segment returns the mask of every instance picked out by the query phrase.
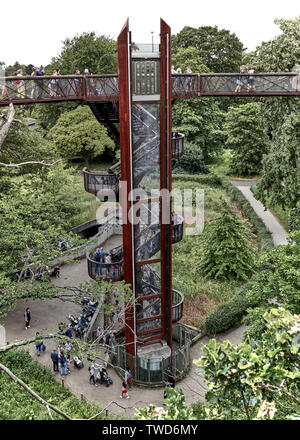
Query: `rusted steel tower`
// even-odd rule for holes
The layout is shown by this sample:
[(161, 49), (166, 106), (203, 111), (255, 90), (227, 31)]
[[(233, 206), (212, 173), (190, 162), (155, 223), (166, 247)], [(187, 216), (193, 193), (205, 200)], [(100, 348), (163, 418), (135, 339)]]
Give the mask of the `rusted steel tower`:
[(171, 50), (171, 35), (170, 28), (161, 18), (160, 25), (160, 47), (132, 45), (128, 19), (118, 38), (119, 118), (120, 122), (121, 176), (123, 187), (121, 192), (123, 228), (124, 281), (131, 285), (136, 304), (125, 314), (125, 329), (126, 349), (128, 361), (134, 356), (142, 357), (146, 346), (149, 353), (149, 344), (157, 352), (157, 356), (169, 357), (172, 349), (172, 254), (171, 193), (171, 70), (170, 62)]

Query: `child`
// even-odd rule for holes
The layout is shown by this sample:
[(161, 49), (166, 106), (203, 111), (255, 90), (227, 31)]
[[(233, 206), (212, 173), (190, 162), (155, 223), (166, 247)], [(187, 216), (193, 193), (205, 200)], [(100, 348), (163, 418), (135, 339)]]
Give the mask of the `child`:
[(68, 374), (70, 374), (70, 370), (71, 360), (70, 354), (68, 354), (67, 357), (66, 361), (67, 369)]
[(129, 394), (128, 396), (128, 391), (126, 382), (124, 380), (122, 383), (122, 396), (121, 394), (120, 398), (130, 398)]

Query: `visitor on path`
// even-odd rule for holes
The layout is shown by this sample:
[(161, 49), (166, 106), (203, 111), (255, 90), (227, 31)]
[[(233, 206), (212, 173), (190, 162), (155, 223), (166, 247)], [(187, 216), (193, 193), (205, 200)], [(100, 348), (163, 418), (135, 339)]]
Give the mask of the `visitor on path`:
[(96, 364), (92, 363), (89, 368), (90, 377), (89, 381), (91, 385), (92, 382), (97, 388), (97, 385), (95, 379), (95, 365)]
[(245, 73), (244, 70), (244, 69), (241, 65), (240, 70), (240, 75), (237, 80), (236, 82), (237, 84), (237, 88), (236, 86), (235, 92), (237, 93), (241, 92), (241, 90), (244, 84), (243, 83), (243, 76), (241, 74)]
[[(75, 78), (74, 80), (76, 95), (78, 95), (80, 91), (80, 80), (79, 78)], [(80, 71), (78, 68), (75, 73), (75, 76), (80, 76)]]
[(164, 394), (163, 396), (165, 400), (167, 397), (167, 388), (171, 388), (172, 386), (172, 384), (168, 381), (170, 380), (166, 380), (165, 383)]
[(248, 72), (249, 76), (247, 80), (248, 84), (248, 92), (253, 91), (255, 91), (254, 78), (254, 76), (253, 76), (256, 72), (256, 67), (248, 67)]
[(63, 374), (67, 375), (67, 369), (66, 358), (63, 350), (61, 350), (60, 353), (59, 360), (60, 366), (61, 376), (63, 376)]
[[(35, 94), (37, 87), (36, 81), (32, 81), (32, 87), (31, 94), (30, 98), (32, 99), (35, 98)], [(32, 67), (32, 71), (31, 76), (36, 76), (36, 68), (34, 67)]]
[(122, 384), (122, 393), (120, 397), (121, 398), (130, 398), (129, 394), (128, 396), (128, 391), (127, 386), (125, 381), (123, 381)]
[[(192, 90), (191, 89), (192, 85), (192, 79), (190, 78), (189, 77), (187, 81), (188, 91)], [(192, 74), (192, 70), (190, 66), (188, 66), (186, 70), (186, 74), (190, 75)]]
[(31, 327), (30, 326), (29, 323), (30, 325), (31, 315), (29, 307), (28, 309), (27, 307), (24, 314), (25, 322), (25, 330), (26, 330)]
[(100, 326), (99, 328), (98, 326), (96, 334), (97, 338), (97, 341), (100, 342), (103, 340), (104, 332), (103, 328), (102, 330)]
[(54, 372), (58, 372), (58, 368), (59, 356), (56, 350), (57, 349), (53, 349), (53, 351), (51, 353), (51, 357), (53, 364), (53, 370)]
[(129, 367), (127, 367), (125, 371), (125, 381), (129, 388), (130, 391), (131, 389), (131, 385), (133, 378), (133, 377), (132, 373)]
[[(18, 79), (20, 80), (16, 80), (17, 84), (18, 98), (25, 98), (25, 83), (23, 79)], [(17, 72), (17, 76), (23, 76), (23, 73), (22, 69), (19, 69)]]
[(35, 344), (36, 350), (37, 355), (40, 356), (41, 351), (45, 351), (46, 349), (46, 347), (44, 343), (43, 344), (43, 339), (39, 332), (36, 332)]
[(66, 335), (67, 337), (72, 338), (71, 324), (69, 324), (67, 328)]
[(105, 345), (109, 346), (111, 337), (111, 335), (109, 331), (107, 334), (106, 332), (105, 339)]
[(70, 370), (71, 362), (71, 358), (70, 354), (67, 354), (66, 362), (67, 372), (69, 375), (71, 371)]

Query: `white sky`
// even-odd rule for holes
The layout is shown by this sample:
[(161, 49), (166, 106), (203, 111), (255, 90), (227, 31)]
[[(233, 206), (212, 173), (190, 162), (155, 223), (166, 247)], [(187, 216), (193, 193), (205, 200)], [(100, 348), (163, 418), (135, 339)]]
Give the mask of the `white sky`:
[(279, 29), (273, 22), (274, 18), (291, 18), (300, 15), (300, 0), (294, 0), (155, 0), (49, 0), (15, 0), (11, 2), (7, 0), (1, 0), (0, 9), (0, 61), (4, 61), (8, 65), (18, 61), (25, 64), (46, 65), (51, 61), (51, 57), (59, 54), (62, 47), (62, 41), (68, 37), (72, 38), (78, 33), (95, 31), (97, 35), (105, 35), (116, 39), (127, 17), (129, 17), (129, 23), (133, 41), (137, 43), (151, 43), (151, 31), (154, 31), (154, 43), (159, 43), (159, 20), (161, 16), (170, 26), (173, 34), (178, 33), (184, 26), (199, 27), (203, 25), (217, 26), (235, 32), (244, 45), (248, 50), (252, 50), (263, 41), (269, 40), (280, 33)]

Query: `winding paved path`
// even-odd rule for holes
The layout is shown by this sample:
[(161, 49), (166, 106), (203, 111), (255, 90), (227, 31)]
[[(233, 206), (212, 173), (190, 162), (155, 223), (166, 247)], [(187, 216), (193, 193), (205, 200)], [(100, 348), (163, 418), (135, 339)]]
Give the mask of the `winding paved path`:
[[(113, 413), (121, 415), (127, 419), (134, 418), (135, 408), (147, 406), (151, 403), (161, 406), (163, 402), (163, 388), (133, 387), (128, 400), (120, 400), (121, 381), (113, 369), (109, 367), (109, 372), (115, 384), (107, 388), (102, 385), (95, 387), (89, 384), (89, 373), (86, 367), (87, 361), (85, 367), (81, 370), (72, 369), (71, 374), (65, 378), (65, 386), (78, 396), (84, 395), (87, 400), (96, 402), (104, 408), (112, 402), (108, 409)], [(21, 340), (29, 336), (34, 336), (35, 332), (44, 328), (55, 329), (57, 321), (64, 320), (67, 314), (79, 312), (80, 308), (72, 303), (61, 302), (60, 300), (51, 301), (43, 300), (28, 300), (19, 302), (15, 310), (9, 313), (5, 320), (6, 339), (11, 342), (17, 339)], [(272, 233), (275, 244), (286, 244), (286, 233), (271, 213), (265, 211), (262, 205), (254, 199), (249, 186), (254, 182), (233, 182), (240, 189)], [(189, 374), (178, 384), (184, 392), (188, 405), (198, 401), (203, 401), (207, 388), (201, 376), (197, 375), (194, 364), (192, 364)], [(75, 286), (88, 279), (86, 259), (80, 262), (72, 265), (64, 265), (61, 269), (61, 278), (54, 281), (58, 285)], [(242, 326), (224, 333), (216, 336), (218, 343), (228, 339), (233, 343), (240, 343), (246, 326)], [(209, 337), (204, 337), (191, 347), (191, 359), (199, 359), (202, 354), (202, 347), (209, 341)], [(43, 364), (51, 367), (50, 353), (55, 344), (50, 339), (47, 343), (47, 350), (37, 359)], [(25, 332), (23, 315), (26, 306), (30, 307), (32, 315), (32, 327)], [(105, 243), (104, 248), (108, 249), (114, 247), (116, 238), (112, 237)], [(35, 358), (34, 346), (27, 348)], [(60, 381), (60, 375), (55, 377)]]
[(271, 233), (273, 241), (275, 246), (280, 245), (284, 245), (288, 244), (287, 238), (288, 234), (280, 223), (276, 218), (269, 210), (265, 210), (264, 205), (259, 201), (255, 198), (250, 188), (252, 184), (257, 183), (253, 181), (232, 181), (232, 184), (236, 186), (243, 194), (249, 202), (255, 211), (262, 220)]

